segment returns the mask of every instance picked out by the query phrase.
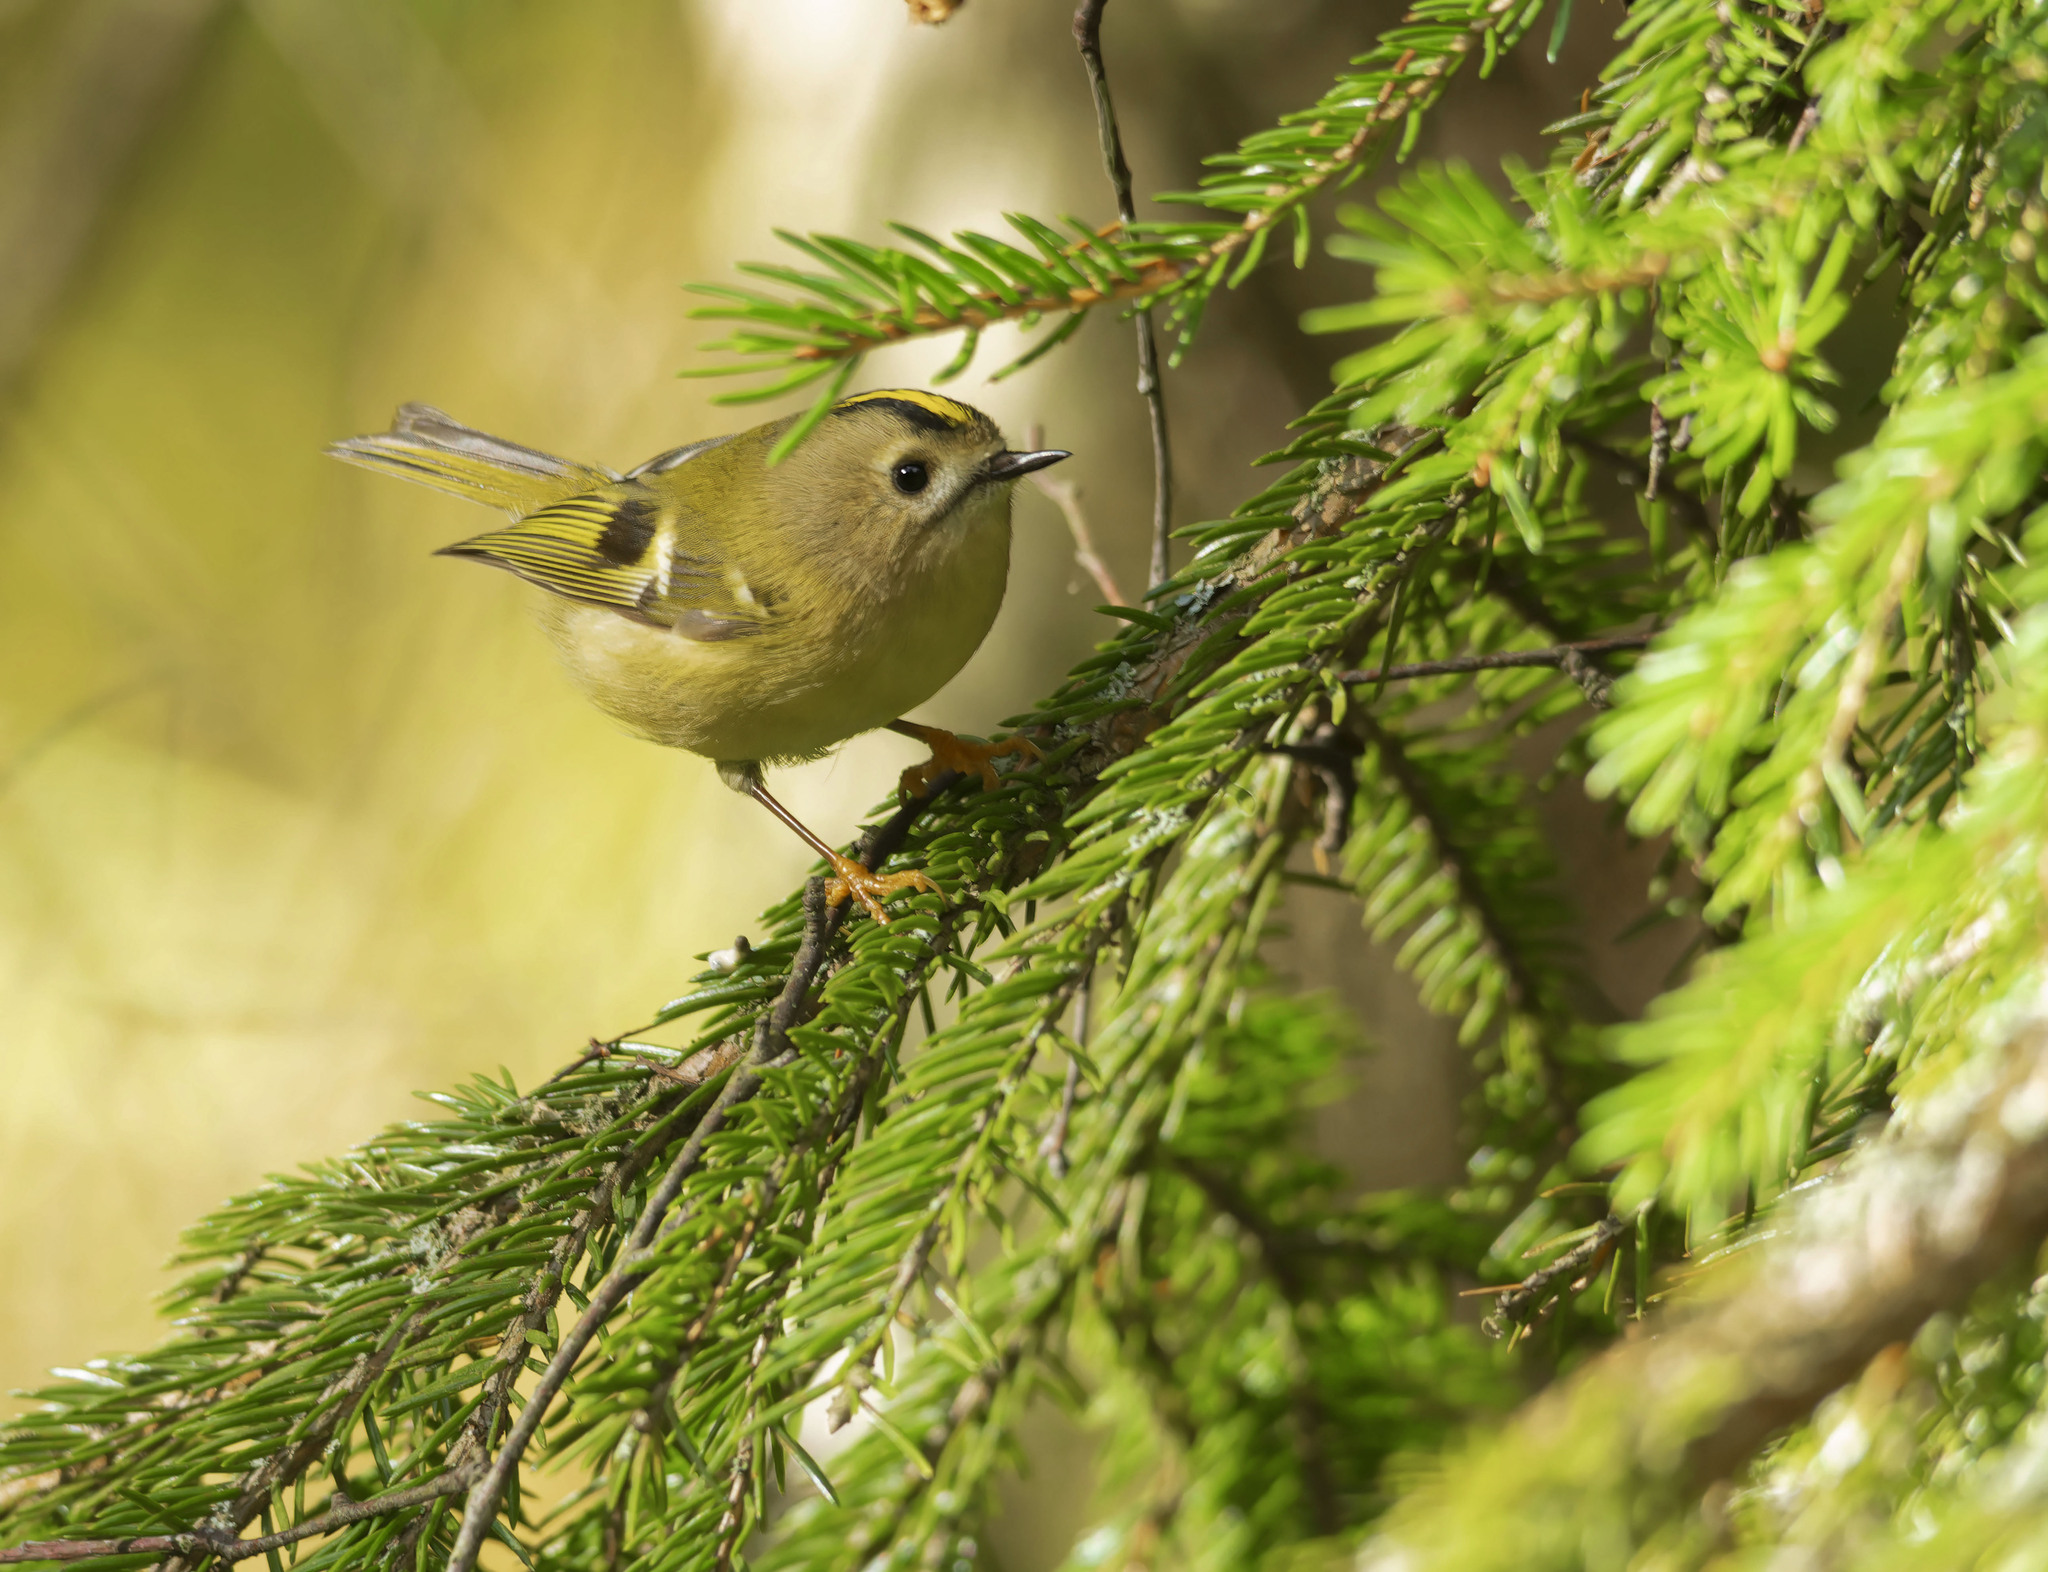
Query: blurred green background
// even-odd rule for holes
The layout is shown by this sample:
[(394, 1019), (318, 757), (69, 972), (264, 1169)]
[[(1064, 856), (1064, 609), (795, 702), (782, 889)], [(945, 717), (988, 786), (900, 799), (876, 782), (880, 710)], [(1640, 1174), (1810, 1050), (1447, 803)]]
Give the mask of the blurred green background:
[[(714, 384), (675, 378), (716, 326), (689, 321), (683, 284), (774, 253), (773, 225), (881, 236), (883, 220), (996, 228), (1003, 210), (1111, 214), (1065, 0), (973, 0), (944, 28), (915, 27), (891, 0), (0, 0), (0, 1285), (0, 1388), (160, 1335), (149, 1306), (181, 1226), (232, 1192), (419, 1110), (411, 1093), (504, 1065), (524, 1084), (643, 1018), (803, 872), (802, 848), (695, 759), (625, 738), (559, 680), (519, 583), (428, 553), (485, 522), (463, 504), (342, 468), (320, 450), (418, 398), (532, 446), (618, 465), (780, 412), (713, 408)], [(1104, 33), (1141, 191), (1191, 185), (1203, 155), (1312, 97), (1395, 9), (1333, 0), (1115, 0)], [(1339, 348), (1293, 331), (1304, 305), (1361, 292), (1366, 275), (1318, 258), (1305, 275), (1272, 266), (1213, 312), (1202, 345), (1169, 383), (1183, 522), (1222, 513), (1259, 484), (1245, 466), (1315, 397)], [(1362, 1182), (1440, 1179), (1461, 1085), (1457, 1054), (1368, 950), (1344, 901), (1317, 898), (1294, 912), (1300, 980), (1340, 985), (1383, 1051), (1323, 1133)], [(956, 388), (1018, 436), (1035, 423), (1059, 446), (1123, 583), (1141, 585), (1150, 467), (1126, 324), (1102, 318), (1067, 351), (1000, 385), (1001, 343)], [(1051, 503), (1023, 490), (1009, 604), (980, 656), (922, 717), (981, 733), (1040, 694), (1102, 632)], [(1489, 166), (1575, 106), (1620, 7), (1603, 6), (1557, 66), (1531, 48), (1453, 95), (1421, 151)], [(796, 811), (841, 841), (917, 750), (883, 734), (779, 780)], [(864, 386), (926, 382), (949, 345), (910, 346), (868, 363)]]

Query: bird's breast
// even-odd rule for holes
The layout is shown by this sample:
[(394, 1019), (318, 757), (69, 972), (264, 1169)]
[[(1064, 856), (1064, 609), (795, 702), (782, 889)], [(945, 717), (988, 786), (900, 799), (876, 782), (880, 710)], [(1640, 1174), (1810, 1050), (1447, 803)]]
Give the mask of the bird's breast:
[(956, 674), (980, 645), (1001, 606), (1008, 576), (1009, 529), (1007, 511), (961, 528), (958, 540), (932, 542), (877, 583), (821, 563), (822, 572), (786, 586), (758, 633), (706, 642), (629, 619), (602, 608), (550, 598), (545, 622), (573, 678), (597, 706), (646, 738), (721, 760), (784, 760), (818, 756), (844, 739), (887, 723), (928, 699)]
[(822, 664), (836, 673), (826, 685), (831, 703), (842, 705), (853, 723), (842, 736), (882, 725), (930, 698), (963, 667), (985, 637), (1000, 608), (1006, 588), (1009, 556), (1009, 531), (1007, 518), (976, 525), (956, 547), (905, 573), (886, 590), (857, 586), (837, 597), (838, 632), (831, 642), (838, 653), (821, 653)]

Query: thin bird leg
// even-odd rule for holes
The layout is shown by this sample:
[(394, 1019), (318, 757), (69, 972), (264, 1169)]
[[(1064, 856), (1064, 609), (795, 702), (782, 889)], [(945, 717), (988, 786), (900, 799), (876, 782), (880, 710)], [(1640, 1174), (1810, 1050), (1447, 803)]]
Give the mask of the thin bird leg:
[(834, 876), (826, 881), (825, 894), (828, 905), (837, 906), (852, 896), (858, 899), (874, 921), (885, 926), (889, 919), (881, 903), (908, 889), (941, 894), (937, 885), (920, 869), (886, 875), (875, 874), (860, 862), (841, 854), (818, 837), (770, 794), (758, 778), (748, 780), (742, 789), (796, 834), (831, 866)]
[(936, 778), (950, 769), (963, 775), (979, 775), (985, 790), (995, 791), (1001, 782), (992, 762), (999, 757), (1016, 756), (1030, 763), (1042, 757), (1036, 746), (1019, 734), (991, 743), (972, 741), (945, 730), (898, 719), (887, 724), (887, 728), (929, 746), (933, 755), (926, 763), (904, 770), (899, 782), (900, 799), (907, 802), (926, 793)]

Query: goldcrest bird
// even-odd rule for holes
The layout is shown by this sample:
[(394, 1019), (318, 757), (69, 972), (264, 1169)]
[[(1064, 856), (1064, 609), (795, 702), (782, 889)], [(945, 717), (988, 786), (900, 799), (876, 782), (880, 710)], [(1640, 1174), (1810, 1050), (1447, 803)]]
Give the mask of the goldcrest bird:
[(986, 636), (1005, 594), (1013, 484), (1071, 455), (1063, 451), (1011, 452), (987, 415), (931, 391), (893, 388), (837, 401), (818, 427), (778, 464), (769, 455), (797, 416), (667, 451), (625, 473), (557, 458), (474, 430), (423, 404), (403, 405), (389, 432), (337, 442), (334, 456), (509, 511), (513, 523), (441, 549), (511, 571), (544, 590), (543, 619), (573, 679), (598, 707), (645, 738), (712, 758), (726, 784), (759, 802), (829, 862), (833, 905), (855, 896), (878, 922), (887, 920), (881, 903), (905, 889), (936, 889), (922, 871), (880, 875), (825, 844), (765, 789), (763, 765), (816, 758), (851, 736), (884, 726), (929, 745), (933, 760), (904, 773), (906, 795), (950, 767), (995, 785), (994, 757), (1036, 754), (1022, 737), (982, 745), (900, 719), (954, 676)]

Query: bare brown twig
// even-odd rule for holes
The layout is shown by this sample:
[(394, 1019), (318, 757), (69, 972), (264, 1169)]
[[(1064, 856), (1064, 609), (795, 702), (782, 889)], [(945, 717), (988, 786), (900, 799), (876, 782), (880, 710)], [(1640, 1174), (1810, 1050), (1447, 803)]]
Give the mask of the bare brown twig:
[(1312, 847), (1318, 873), (1330, 877), (1335, 861), (1349, 837), (1351, 817), (1358, 790), (1356, 766), (1362, 747), (1357, 738), (1324, 720), (1298, 742), (1272, 745), (1271, 751), (1289, 757), (1323, 784), (1323, 826)]
[[(1484, 670), (1551, 667), (1565, 670), (1586, 688), (1588, 680), (1572, 667), (1591, 670), (1583, 664), (1587, 657), (1610, 652), (1642, 649), (1655, 635), (1646, 632), (1570, 643), (1533, 650), (1493, 652), (1338, 673), (1337, 680), (1347, 684), (1379, 683), (1476, 672)], [(1607, 707), (1590, 692), (1587, 697), (1598, 707)]]
[[(1141, 307), (1135, 313), (1139, 367), (1138, 390), (1146, 400), (1154, 460), (1154, 501), (1148, 588), (1157, 588), (1169, 575), (1172, 483), (1168, 432), (1154, 328), (1149, 308)], [(1095, 109), (1105, 169), (1114, 191), (1121, 223), (1127, 228), (1136, 221), (1131, 172), (1125, 157), (1100, 45), (1101, 18), (1108, 0), (1082, 0), (1074, 15), (1073, 30), (1088, 76)]]
[(1501, 1293), (1492, 1312), (1482, 1323), (1482, 1330), (1495, 1337), (1506, 1335), (1510, 1328), (1519, 1328), (1539, 1309), (1551, 1287), (1558, 1283), (1571, 1284), (1602, 1267), (1617, 1247), (1618, 1239), (1635, 1224), (1633, 1214), (1627, 1216), (1611, 1215), (1601, 1221), (1589, 1236), (1552, 1262)]
[[(1108, 605), (1127, 606), (1132, 604), (1122, 591), (1106, 561), (1097, 552), (1088, 522), (1080, 503), (1080, 491), (1077, 485), (1040, 470), (1029, 477), (1032, 483), (1060, 509), (1074, 541), (1076, 562), (1092, 579)], [(1026, 449), (1038, 450), (1044, 443), (1043, 428), (1035, 425), (1026, 432)]]

